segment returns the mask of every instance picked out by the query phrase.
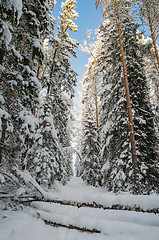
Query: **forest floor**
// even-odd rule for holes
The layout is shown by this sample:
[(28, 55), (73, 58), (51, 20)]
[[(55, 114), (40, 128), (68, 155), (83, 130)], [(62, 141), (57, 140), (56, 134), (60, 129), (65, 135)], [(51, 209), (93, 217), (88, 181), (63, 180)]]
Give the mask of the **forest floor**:
[[(70, 181), (64, 186), (56, 182), (53, 189), (48, 193), (49, 201), (51, 202), (36, 201), (32, 202), (30, 206), (25, 206), (21, 209), (20, 207), (14, 209), (14, 204), (10, 209), (9, 207), (5, 208), (4, 202), (0, 201), (0, 239), (3, 240), (79, 240), (150, 240), (148, 239), (159, 240), (159, 214), (145, 212), (154, 209), (159, 209), (159, 195), (154, 194), (149, 196), (145, 195), (141, 196), (142, 195), (137, 196), (126, 193), (114, 194), (109, 192), (104, 188), (96, 188), (91, 186), (87, 186), (80, 178), (72, 177)], [(55, 227), (45, 224), (44, 220), (51, 222), (58, 223), (64, 226), (76, 226), (82, 229), (95, 229), (101, 233), (95, 233), (85, 232), (73, 229), (69, 229), (65, 227)], [(114, 206), (132, 206), (132, 208), (128, 210), (121, 210), (110, 209)], [(72, 206), (78, 203), (83, 205), (82, 207)], [(55, 201), (60, 201), (66, 204), (65, 205), (57, 203)], [(139, 213), (133, 210), (137, 206)], [(54, 204), (51, 200), (54, 199)]]

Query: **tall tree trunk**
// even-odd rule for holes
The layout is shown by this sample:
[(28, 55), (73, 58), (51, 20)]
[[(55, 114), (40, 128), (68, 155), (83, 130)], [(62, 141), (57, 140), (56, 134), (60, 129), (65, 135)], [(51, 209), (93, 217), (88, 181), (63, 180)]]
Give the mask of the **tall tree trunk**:
[(133, 166), (134, 176), (134, 182), (135, 190), (137, 193), (138, 186), (139, 188), (137, 181), (137, 165), (136, 150), (135, 139), (134, 130), (132, 114), (130, 98), (130, 94), (129, 90), (127, 74), (125, 58), (124, 53), (123, 47), (121, 34), (121, 30), (119, 21), (119, 17), (117, 7), (116, 0), (114, 0), (114, 3), (116, 16), (118, 31), (119, 42), (120, 44), (121, 58), (123, 67), (123, 71), (125, 86), (126, 95), (127, 105), (128, 114), (129, 124), (130, 137), (131, 145), (131, 150)]
[(99, 124), (98, 115), (98, 107), (97, 94), (97, 83), (96, 78), (94, 78), (94, 82), (95, 92), (95, 98), (96, 112), (96, 120), (97, 130), (99, 128)]
[[(23, 36), (23, 38), (20, 49), (20, 52), (19, 52), (21, 56), (23, 49), (23, 45), (25, 40), (25, 36)], [(16, 68), (16, 71), (18, 71), (18, 65)]]
[[(94, 82), (95, 97), (95, 101), (96, 113), (96, 124), (98, 130), (99, 127), (99, 123), (98, 110), (98, 106), (97, 91), (97, 86), (96, 73), (93, 78)], [(88, 36), (89, 46), (89, 52), (92, 57), (93, 57), (94, 61), (95, 64), (97, 65), (96, 59), (92, 51), (91, 43), (90, 39), (90, 35), (88, 33), (87, 38)], [(98, 142), (100, 141), (99, 132), (98, 133)]]
[[(99, 130), (99, 124), (98, 110), (98, 106), (97, 93), (97, 85), (96, 76), (94, 77), (94, 81), (95, 95), (95, 100), (96, 114), (96, 122), (97, 130)], [(98, 132), (98, 138), (97, 139), (99, 143), (100, 141), (99, 131)]]
[(1, 65), (3, 63), (3, 59), (5, 54), (5, 49), (3, 49), (3, 45), (0, 49), (0, 63)]
[(37, 73), (37, 77), (39, 80), (40, 68), (40, 62), (38, 65)]
[[(54, 52), (53, 59), (52, 58), (52, 63), (50, 73), (50, 79), (51, 79), (53, 74), (54, 68), (54, 61), (56, 56), (57, 48), (56, 48)], [(51, 87), (49, 83), (48, 84), (47, 94), (49, 94), (50, 90), (50, 86)]]
[(0, 164), (2, 161), (2, 153), (4, 146), (5, 137), (6, 131), (6, 123), (5, 125), (4, 120), (2, 120), (2, 131), (0, 143)]
[(149, 25), (151, 31), (151, 35), (153, 42), (155, 53), (158, 66), (157, 68), (158, 70), (156, 71), (159, 71), (159, 57), (156, 43), (155, 38), (154, 31), (153, 30), (152, 23), (150, 15), (150, 11), (148, 3), (146, 3), (147, 17), (148, 17)]

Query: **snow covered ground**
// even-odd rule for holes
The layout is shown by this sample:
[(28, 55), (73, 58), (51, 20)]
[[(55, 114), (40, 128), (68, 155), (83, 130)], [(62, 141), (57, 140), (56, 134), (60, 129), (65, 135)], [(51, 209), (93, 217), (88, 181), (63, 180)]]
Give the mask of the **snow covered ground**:
[[(34, 202), (31, 207), (26, 207), (22, 210), (14, 211), (11, 209), (0, 211), (0, 239), (3, 240), (70, 240), (128, 240), (159, 240), (159, 215), (146, 213), (111, 210), (95, 209), (86, 207), (80, 208), (52, 203)], [(80, 178), (72, 178), (70, 182), (65, 186), (62, 186), (56, 182), (56, 191), (54, 190), (50, 193), (48, 195), (61, 200), (65, 200), (91, 203), (95, 201), (106, 206), (114, 204), (130, 204), (142, 206), (145, 209), (150, 209), (155, 207), (159, 207), (159, 196), (155, 195), (147, 196), (135, 196), (128, 194), (122, 194), (116, 195), (112, 193), (108, 193), (106, 189), (98, 188), (98, 189), (84, 184)], [(75, 230), (70, 230), (66, 228), (58, 228), (47, 225), (43, 222), (42, 218), (64, 224), (70, 224), (91, 229), (95, 228), (102, 233), (88, 233)], [(1, 204), (1, 210), (5, 207)], [(40, 218), (38, 218), (38, 213), (40, 214)]]
[(113, 192), (108, 192), (106, 188), (96, 188), (92, 186), (89, 186), (84, 183), (81, 178), (76, 177), (72, 177), (71, 181), (65, 186), (58, 185), (58, 182), (56, 186), (56, 191), (50, 194), (48, 194), (48, 198), (52, 198), (55, 199), (72, 201), (88, 203), (92, 203), (94, 202), (102, 205), (106, 207), (110, 207), (113, 205), (117, 204), (133, 206), (139, 206), (145, 210), (149, 209), (158, 208), (159, 208), (159, 195), (154, 194), (149, 196), (147, 195), (137, 195), (137, 196), (127, 193), (117, 194), (111, 193)]

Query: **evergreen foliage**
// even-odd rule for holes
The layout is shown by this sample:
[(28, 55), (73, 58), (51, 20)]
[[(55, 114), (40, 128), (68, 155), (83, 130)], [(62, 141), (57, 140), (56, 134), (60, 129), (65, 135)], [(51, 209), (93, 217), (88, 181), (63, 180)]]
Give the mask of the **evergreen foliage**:
[(98, 134), (97, 130), (96, 123), (94, 120), (94, 114), (90, 106), (85, 111), (84, 117), (84, 121), (83, 126), (84, 124), (83, 134), (84, 134), (82, 142), (82, 150), (81, 154), (82, 158), (81, 172), (81, 176), (85, 182), (86, 181), (89, 185), (97, 186), (95, 187), (101, 186), (101, 169), (100, 150), (100, 146), (98, 140)]
[[(105, 21), (101, 29), (103, 40), (103, 53), (102, 57), (105, 61), (103, 68), (105, 72), (103, 79), (101, 95), (102, 109), (101, 119), (102, 137), (102, 155), (106, 163), (103, 168), (104, 176), (103, 182), (111, 190), (116, 192), (120, 190), (133, 190), (133, 172), (130, 153), (130, 149), (128, 129), (128, 125), (126, 105), (126, 101), (123, 83), (122, 68), (120, 57), (120, 50), (117, 37), (117, 29), (113, 23), (113, 17), (110, 16), (110, 21)], [(143, 62), (140, 55), (140, 52), (136, 38), (136, 30), (137, 26), (130, 17), (127, 11), (127, 16), (123, 17), (120, 23), (121, 25), (122, 37), (126, 62), (129, 85), (133, 111), (134, 127), (136, 143), (136, 151), (138, 162), (138, 180), (140, 183), (140, 190), (144, 193), (149, 193), (151, 190), (158, 191), (157, 177), (158, 175), (158, 166), (156, 156), (156, 152), (157, 140), (155, 134), (152, 110), (148, 101), (148, 95), (146, 91), (146, 78), (143, 69)]]
[(81, 156), (82, 160), (80, 163), (80, 172), (82, 179), (88, 183), (86, 184), (92, 185), (97, 187), (101, 185), (101, 169), (102, 165), (101, 161), (100, 152), (99, 133), (97, 127), (95, 108), (95, 103), (94, 86), (94, 82), (93, 78), (89, 77), (86, 76), (83, 83), (85, 93), (83, 97), (82, 104), (83, 102), (82, 115), (83, 115), (82, 120), (82, 128), (81, 149)]
[[(58, 36), (54, 37), (54, 29), (55, 19), (51, 14), (55, 4), (55, 0), (21, 1), (11, 1), (9, 0), (0, 2), (0, 24), (2, 27), (0, 34), (0, 76), (2, 81), (0, 83), (0, 138), (1, 142), (0, 149), (0, 160), (4, 169), (13, 172), (14, 166), (18, 166), (19, 169), (25, 170), (29, 170), (39, 183), (49, 186), (53, 183), (54, 179), (61, 180), (64, 184), (69, 178), (72, 173), (71, 166), (71, 155), (70, 150), (71, 142), (69, 122), (71, 118), (71, 109), (72, 105), (68, 93), (73, 96), (73, 87), (75, 84), (77, 75), (71, 67), (69, 52), (76, 56), (74, 48), (78, 45), (76, 41), (71, 39), (67, 33), (68, 29), (77, 31), (77, 27), (73, 23), (72, 18), (76, 18), (78, 15), (73, 9), (76, 3), (75, 1), (67, 1), (61, 5), (64, 10), (60, 26), (68, 26), (66, 30), (61, 27), (65, 32), (59, 31)], [(47, 75), (43, 80), (41, 65), (48, 60), (48, 50), (43, 48), (43, 43), (47, 37), (50, 39), (49, 44), (54, 44), (55, 52), (47, 64)], [(47, 95), (40, 100), (40, 91), (47, 87)]]

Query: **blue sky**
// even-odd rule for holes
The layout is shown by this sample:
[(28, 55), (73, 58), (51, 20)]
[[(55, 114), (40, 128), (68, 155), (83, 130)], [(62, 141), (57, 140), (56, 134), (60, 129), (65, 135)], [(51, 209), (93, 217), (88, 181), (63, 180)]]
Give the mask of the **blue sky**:
[[(87, 40), (87, 36), (86, 31), (92, 29), (94, 33), (95, 29), (97, 29), (102, 20), (102, 13), (100, 9), (96, 10), (95, 4), (95, 0), (77, 0), (77, 7), (76, 11), (78, 12), (79, 16), (75, 21), (75, 22), (78, 27), (78, 32), (75, 33), (73, 32), (70, 33), (70, 36), (75, 39), (82, 45), (84, 40)], [(85, 70), (84, 66), (88, 63), (88, 59), (90, 56), (86, 53), (83, 52), (79, 49), (77, 49), (77, 58), (72, 57), (71, 59), (72, 67), (78, 74), (77, 90), (81, 91), (80, 81), (81, 81), (84, 74), (86, 70)], [(57, 3), (53, 11), (53, 14), (56, 19), (56, 20), (58, 24), (58, 18), (59, 12), (62, 12), (61, 7), (61, 3), (66, 1), (64, 0), (57, 0)], [(146, 34), (150, 36), (150, 32), (147, 26), (146, 28)], [(157, 42), (158, 46), (159, 44), (159, 39)]]
[[(75, 39), (82, 45), (83, 41), (87, 39), (87, 33), (86, 35), (87, 30), (92, 29), (94, 32), (96, 28), (97, 29), (102, 19), (102, 14), (99, 8), (97, 11), (95, 5), (95, 0), (79, 0), (77, 3), (77, 7), (76, 11), (77, 11), (79, 15), (78, 19), (75, 20), (75, 22), (78, 27), (78, 32), (75, 33), (73, 32), (70, 33), (70, 36)], [(86, 53), (81, 52), (78, 48), (77, 53), (77, 58), (73, 58), (71, 59), (72, 67), (78, 74), (78, 78), (77, 89), (81, 90), (80, 82), (82, 79), (83, 74), (84, 76), (85, 70), (84, 65), (88, 63), (88, 59), (90, 56)], [(53, 11), (53, 14), (56, 19), (57, 23), (58, 22), (58, 18), (57, 17), (61, 11), (61, 3), (65, 1), (66, 0), (57, 0), (57, 3)]]

